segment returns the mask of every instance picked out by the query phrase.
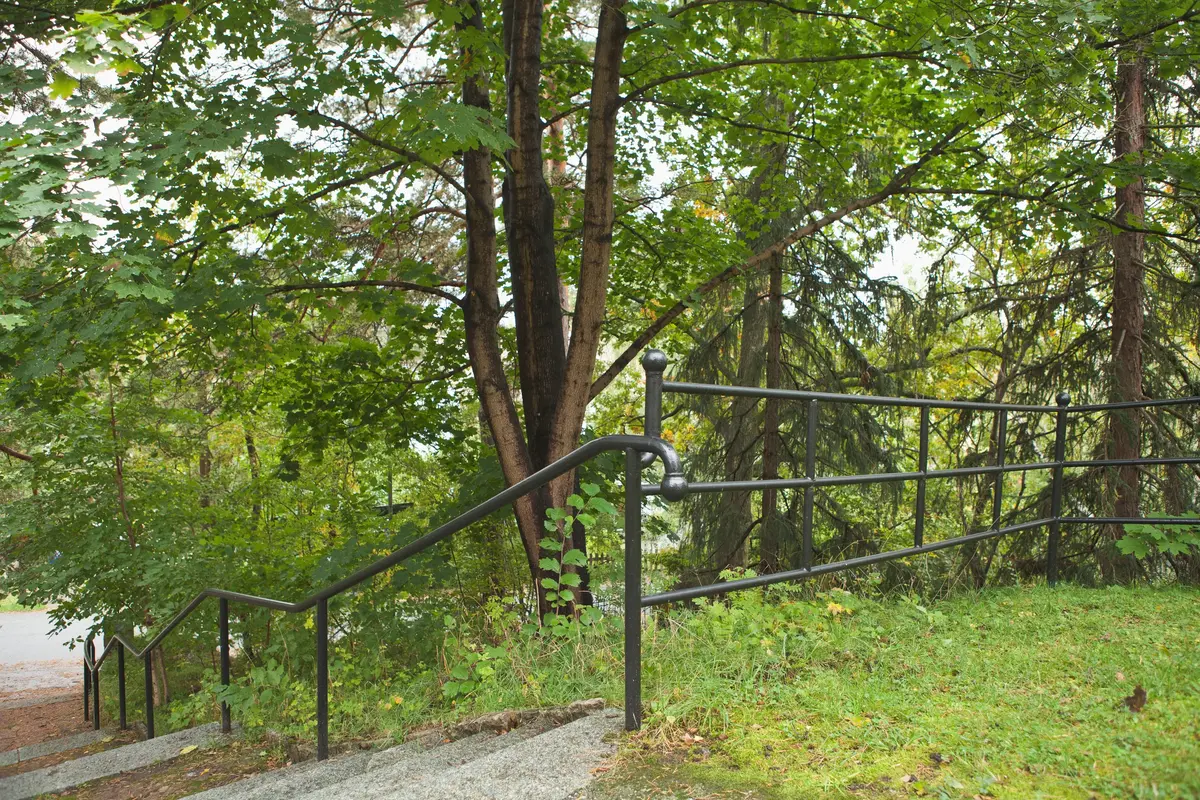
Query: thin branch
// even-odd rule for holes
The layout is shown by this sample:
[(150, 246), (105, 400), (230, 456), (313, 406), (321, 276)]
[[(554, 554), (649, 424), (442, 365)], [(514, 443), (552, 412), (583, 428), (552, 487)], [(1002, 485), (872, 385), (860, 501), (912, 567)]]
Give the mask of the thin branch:
[(907, 187), (901, 189), (896, 193), (910, 195), (939, 195), (944, 196), (967, 195), (997, 197), (1039, 203), (1061, 211), (1072, 213), (1081, 213), (1092, 219), (1099, 221), (1119, 230), (1160, 237), (1176, 239), (1193, 244), (1200, 244), (1200, 240), (1185, 235), (1150, 228), (1134, 226), (1119, 222), (1101, 213), (1083, 210), (1064, 203), (1051, 200), (1048, 195), (1031, 195), (1005, 189), (982, 189), (923, 187)]
[(920, 50), (886, 51), (787, 58), (773, 57), (747, 59), (711, 65), (657, 78), (631, 92), (622, 99), (623, 104), (641, 96), (652, 89), (667, 83), (751, 66), (770, 65), (790, 65), (832, 63), (850, 61), (883, 59), (888, 58), (923, 61), (941, 66), (939, 62), (926, 56), (928, 49)]
[[(463, 299), (437, 287), (396, 280), (347, 280), (347, 281), (288, 284), (268, 288), (266, 292), (267, 296), (294, 292), (336, 290), (375, 287), (417, 292), (433, 295), (459, 306), (463, 303)], [(442, 286), (461, 286), (454, 283), (446, 283)]]
[[(360, 174), (330, 184), (299, 199), (245, 220), (228, 224), (217, 229), (212, 233), (221, 234), (241, 229), (253, 224), (278, 217), (290, 208), (308, 203), (342, 189), (387, 173), (397, 168), (411, 164), (412, 160), (397, 160)], [(197, 235), (174, 243), (173, 248), (178, 248), (185, 244), (195, 242)], [(203, 247), (203, 242), (195, 247)], [(182, 255), (190, 251), (183, 251)]]
[[(777, 7), (790, 14), (820, 18), (828, 18), (861, 21), (894, 33), (900, 33), (895, 28), (865, 16), (855, 14), (824, 11), (796, 8), (778, 0), (693, 0), (667, 13), (666, 18), (675, 18), (691, 10), (705, 6), (740, 2), (772, 6)], [(647, 22), (630, 29), (629, 34), (633, 35), (653, 26), (657, 23)]]
[(28, 462), (33, 462), (34, 458), (31, 456), (0, 443), (0, 452), (17, 459)]
[(1186, 12), (1175, 18), (1158, 24), (1152, 27), (1134, 34), (1118, 39), (1109, 40), (1095, 45), (1096, 49), (1108, 49), (1125, 45), (1133, 42), (1175, 25), (1184, 23), (1200, 15), (1200, 8), (1197, 8), (1197, 4), (1193, 3)]
[(439, 166), (427, 160), (415, 152), (402, 148), (379, 139), (349, 123), (329, 116), (318, 111), (313, 110), (306, 112), (334, 126), (344, 130), (356, 137), (370, 144), (420, 164), (428, 168), (465, 196), (467, 192), (466, 188), (456, 179)]

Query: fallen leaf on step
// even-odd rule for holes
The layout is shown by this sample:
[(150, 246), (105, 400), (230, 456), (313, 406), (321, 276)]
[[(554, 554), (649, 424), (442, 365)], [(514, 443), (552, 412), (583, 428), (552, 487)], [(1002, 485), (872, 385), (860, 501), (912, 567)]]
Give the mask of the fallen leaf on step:
[(179, 752), (180, 755), (185, 755), (195, 751), (198, 749), (197, 745), (190, 745), (182, 748)]

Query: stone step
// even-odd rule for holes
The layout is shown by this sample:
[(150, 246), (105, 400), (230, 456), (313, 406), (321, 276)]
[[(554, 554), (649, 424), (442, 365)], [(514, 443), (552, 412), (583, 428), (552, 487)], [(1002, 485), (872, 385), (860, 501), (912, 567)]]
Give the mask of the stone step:
[(287, 798), (300, 797), (363, 774), (368, 770), (373, 754), (369, 752), (361, 752), (335, 758), (325, 762), (309, 761), (302, 762), (248, 777), (233, 783), (207, 790), (189, 797), (195, 800), (283, 800)]
[[(428, 749), (406, 745), (394, 749), (399, 753), (390, 753), (393, 763), (386, 763), (388, 759), (378, 759), (374, 768), (364, 774), (314, 792), (288, 796), (310, 800), (371, 800), (388, 796), (397, 787), (418, 786), (441, 774), (483, 757), (536, 737), (547, 729), (545, 724), (532, 724), (501, 734), (484, 732)], [(437, 795), (417, 795), (431, 798)], [(380, 755), (388, 756), (389, 750)]]
[(219, 722), (206, 725), (123, 746), (34, 771), (0, 779), (0, 800), (25, 800), (44, 794), (60, 792), (87, 782), (152, 765), (178, 756), (181, 750), (194, 745), (198, 747), (217, 746), (227, 742), (230, 738), (220, 733)]
[(8, 751), (0, 752), (0, 766), (7, 766), (18, 763), (87, 746), (113, 736), (113, 732), (106, 730), (90, 730), (84, 732), (23, 747)]
[(441, 800), (565, 800), (574, 796), (590, 782), (594, 769), (615, 752), (617, 735), (622, 728), (622, 711), (607, 710), (594, 713), (575, 721), (479, 756), (455, 769), (442, 771), (428, 777), (418, 785), (389, 781), (371, 795), (372, 800), (425, 800), (432, 797)]

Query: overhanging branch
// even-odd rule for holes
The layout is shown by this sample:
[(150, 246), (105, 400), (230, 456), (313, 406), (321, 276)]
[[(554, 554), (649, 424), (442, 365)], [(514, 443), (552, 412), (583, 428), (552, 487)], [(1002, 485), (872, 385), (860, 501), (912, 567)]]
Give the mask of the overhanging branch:
[(34, 458), (31, 456), (1, 443), (0, 444), (0, 452), (17, 459), (27, 462), (33, 462)]
[(686, 300), (680, 300), (652, 323), (632, 342), (592, 384), (590, 394), (593, 399), (610, 384), (620, 373), (657, 335), (686, 311), (692, 298), (705, 295), (740, 274), (753, 270), (790, 246), (857, 211), (877, 205), (900, 192), (916, 173), (930, 161), (941, 155), (960, 133), (968, 127), (966, 123), (959, 123), (918, 159), (898, 172), (882, 190), (870, 196), (857, 199), (799, 228), (740, 264), (730, 267), (715, 275), (692, 291)]

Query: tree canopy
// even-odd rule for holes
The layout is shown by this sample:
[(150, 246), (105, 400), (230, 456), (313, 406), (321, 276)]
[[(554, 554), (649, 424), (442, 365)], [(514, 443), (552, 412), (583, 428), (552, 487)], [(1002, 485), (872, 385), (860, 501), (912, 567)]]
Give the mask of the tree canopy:
[[(0, 2), (0, 366), (5, 505), (0, 530), (13, 589), (62, 602), (58, 614), (146, 625), (220, 573), (236, 588), (310, 589), (573, 450), (584, 437), (641, 427), (636, 357), (650, 344), (667, 350), (678, 374), (726, 383), (1039, 402), (1067, 389), (1082, 401), (1200, 395), (1200, 228), (1197, 84), (1199, 7), (1189, 0), (1033, 2), (698, 0), (677, 3), (382, 0), (107, 3)], [(601, 490), (618, 477), (618, 464), (602, 461), (515, 504), (513, 516), (387, 580), (416, 597), (453, 575), (482, 591), (522, 594), (543, 615), (565, 596), (569, 610), (605, 590), (585, 558), (547, 558), (545, 521), (587, 482)], [(780, 568), (794, 560), (796, 498), (770, 493), (660, 511), (666, 582), (736, 567)], [(802, 474), (802, 408), (740, 404), (684, 407), (671, 434), (702, 468), (730, 477)], [(911, 522), (899, 498), (828, 491), (819, 496), (822, 554), (876, 550)], [(913, 420), (849, 414), (829, 423), (819, 456), (823, 469), (868, 469), (913, 457)], [(1078, 496), (1092, 508), (1195, 510), (1195, 471), (1182, 467), (1078, 476)], [(1177, 454), (1196, 451), (1195, 413), (1092, 420), (1074, 432), (1078, 448), (1125, 457), (1151, 445)], [(1138, 568), (1122, 530), (1078, 535), (1077, 575), (1123, 580), (1145, 571), (1198, 577), (1196, 552), (1183, 544)], [(936, 421), (935, 457), (952, 464), (997, 453), (995, 420), (950, 414)], [(936, 572), (935, 581), (1023, 576), (1040, 543), (1030, 536)], [(963, 480), (929, 501), (945, 535), (978, 525), (991, 485)], [(617, 550), (613, 523), (565, 525), (558, 547), (600, 564)], [(1048, 432), (1034, 420), (1014, 420), (1009, 445), (1032, 455), (1045, 449)], [(925, 261), (905, 281), (886, 276), (881, 264), (899, 242)], [(1005, 514), (1019, 515), (1043, 500), (1045, 486), (1022, 482)]]

